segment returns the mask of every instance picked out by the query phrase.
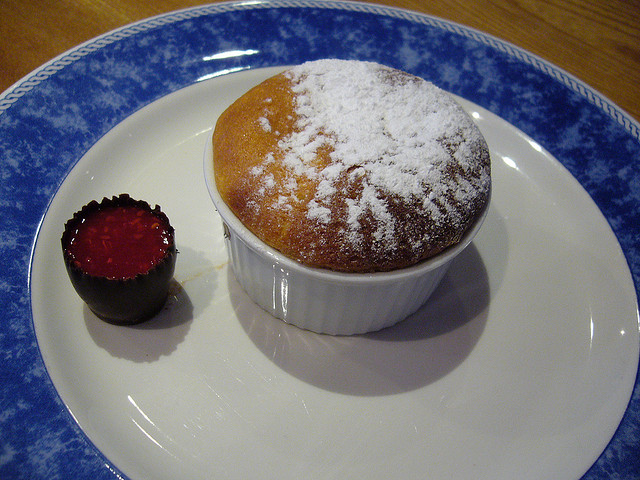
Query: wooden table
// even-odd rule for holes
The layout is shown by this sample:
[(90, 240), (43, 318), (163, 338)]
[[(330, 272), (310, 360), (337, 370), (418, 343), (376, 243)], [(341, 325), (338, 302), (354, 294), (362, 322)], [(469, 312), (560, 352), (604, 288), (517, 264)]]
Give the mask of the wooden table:
[[(596, 89), (638, 120), (640, 115), (640, 0), (609, 0), (603, 3), (586, 0), (378, 0), (379, 3), (417, 11), (454, 21), (492, 35), (521, 47), (559, 66)], [(33, 2), (21, 0), (1, 0), (0, 5), (0, 93), (37, 67), (76, 45), (108, 31), (138, 20), (174, 10), (211, 2), (194, 0), (156, 0), (149, 2), (133, 0), (40, 0)]]

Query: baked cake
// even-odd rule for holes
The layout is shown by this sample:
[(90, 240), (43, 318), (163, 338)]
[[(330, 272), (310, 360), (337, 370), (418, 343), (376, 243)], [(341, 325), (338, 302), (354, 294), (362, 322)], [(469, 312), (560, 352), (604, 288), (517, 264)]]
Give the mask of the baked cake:
[(371, 62), (326, 59), (304, 63), (270, 78), (245, 93), (218, 118), (213, 135), (213, 155), (215, 182), (221, 197), (243, 224), (264, 242), (287, 256), (307, 266), (347, 272), (373, 272), (400, 269), (432, 257), (458, 242), (468, 228), (482, 213), (489, 200), (491, 184), (489, 149), (478, 128), (450, 94), (414, 75)]

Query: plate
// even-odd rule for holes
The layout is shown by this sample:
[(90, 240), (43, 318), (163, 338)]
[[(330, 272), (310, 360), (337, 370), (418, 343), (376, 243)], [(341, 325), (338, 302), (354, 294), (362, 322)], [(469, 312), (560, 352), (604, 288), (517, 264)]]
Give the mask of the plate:
[[(0, 418), (0, 473), (2, 477), (181, 478), (213, 476), (244, 478), (418, 477), (505, 478), (595, 478), (638, 476), (640, 410), (635, 382), (638, 356), (638, 314), (634, 280), (638, 274), (637, 182), (638, 124), (603, 97), (551, 65), (500, 41), (438, 19), (378, 6), (328, 2), (254, 2), (201, 7), (169, 14), (120, 29), (74, 49), (26, 78), (0, 97), (0, 150), (2, 154), (2, 302), (8, 319), (0, 332), (3, 388)], [(309, 334), (271, 319), (249, 303), (227, 270), (220, 229), (208, 200), (200, 169), (202, 141), (224, 103), (273, 67), (326, 56), (375, 60), (419, 74), (460, 96), (487, 136), (493, 151), (496, 192), (487, 226), (447, 278), (430, 305), (397, 328), (366, 336), (339, 339)], [(135, 328), (118, 329), (94, 320), (69, 288), (58, 256), (60, 225), (86, 200), (127, 191), (162, 206), (178, 230), (179, 257), (173, 293), (167, 310), (154, 321)]]
[[(32, 310), (38, 344), (54, 386), (88, 439), (129, 478), (276, 478), (280, 479), (369, 478), (416, 478), (429, 469), (431, 478), (572, 478), (586, 470), (605, 446), (625, 409), (636, 372), (637, 345), (635, 293), (624, 257), (605, 219), (578, 183), (531, 139), (487, 111), (461, 100), (482, 130), (492, 151), (494, 187), (489, 217), (472, 246), (456, 264), (431, 303), (403, 324), (372, 335), (333, 337), (306, 332), (279, 322), (257, 308), (237, 285), (227, 264), (222, 227), (205, 187), (201, 161), (212, 122), (236, 97), (282, 68), (248, 70), (197, 84), (168, 95), (133, 114), (97, 142), (78, 162), (55, 195), (44, 218), (32, 261)], [(71, 213), (96, 196), (120, 190), (160, 203), (176, 228), (179, 256), (171, 302), (158, 318), (135, 328), (123, 328), (101, 322), (85, 308), (68, 281), (60, 252), (60, 229)], [(579, 436), (582, 449), (576, 450), (574, 442)]]

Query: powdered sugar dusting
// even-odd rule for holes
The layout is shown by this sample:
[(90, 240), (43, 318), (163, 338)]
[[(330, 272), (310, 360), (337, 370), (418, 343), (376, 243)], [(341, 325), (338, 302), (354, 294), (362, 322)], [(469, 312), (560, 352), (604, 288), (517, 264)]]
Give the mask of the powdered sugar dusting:
[(268, 133), (272, 131), (271, 125), (269, 121), (266, 117), (263, 116), (258, 118), (258, 121), (261, 127), (264, 131)]
[[(397, 216), (390, 211), (390, 197), (419, 209), (435, 223), (455, 221), (460, 215), (455, 206), (488, 191), (490, 183), (488, 166), (478, 167), (471, 149), (484, 141), (475, 125), (452, 97), (430, 83), (418, 78), (374, 63), (336, 60), (322, 60), (305, 63), (285, 73), (291, 82), (297, 119), (294, 131), (278, 140), (278, 148), (283, 152), (283, 162), (291, 176), (284, 183), (294, 187), (295, 178), (305, 177), (316, 182), (315, 194), (307, 206), (307, 218), (327, 225), (335, 220), (331, 208), (335, 195), (344, 195), (345, 188), (358, 184), (357, 196), (346, 200), (346, 211), (339, 214), (346, 219), (346, 239), (355, 246), (362, 241), (360, 229), (364, 217), (374, 218), (373, 240), (392, 245), (396, 238)], [(330, 164), (319, 166), (315, 160), (320, 149), (330, 150)], [(259, 121), (264, 131), (269, 133), (271, 126), (266, 109)], [(279, 197), (278, 204), (287, 204), (285, 197)]]

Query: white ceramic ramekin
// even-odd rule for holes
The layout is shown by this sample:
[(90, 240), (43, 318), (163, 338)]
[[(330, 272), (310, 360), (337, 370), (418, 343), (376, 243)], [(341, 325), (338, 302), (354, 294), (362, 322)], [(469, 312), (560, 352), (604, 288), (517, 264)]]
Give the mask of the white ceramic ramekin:
[(345, 273), (308, 267), (283, 255), (260, 240), (243, 225), (221, 198), (215, 184), (213, 169), (212, 141), (209, 136), (204, 155), (204, 171), (207, 187), (216, 209), (222, 218), (225, 240), (231, 265), (237, 280), (252, 300), (272, 315), (298, 327), (320, 333), (336, 335), (349, 335), (375, 331), (392, 325), (406, 318), (424, 304), (440, 282), (454, 258), (462, 252), (475, 236), (484, 221), (488, 207), (459, 243), (436, 256), (414, 266), (390, 272), (370, 273)]

